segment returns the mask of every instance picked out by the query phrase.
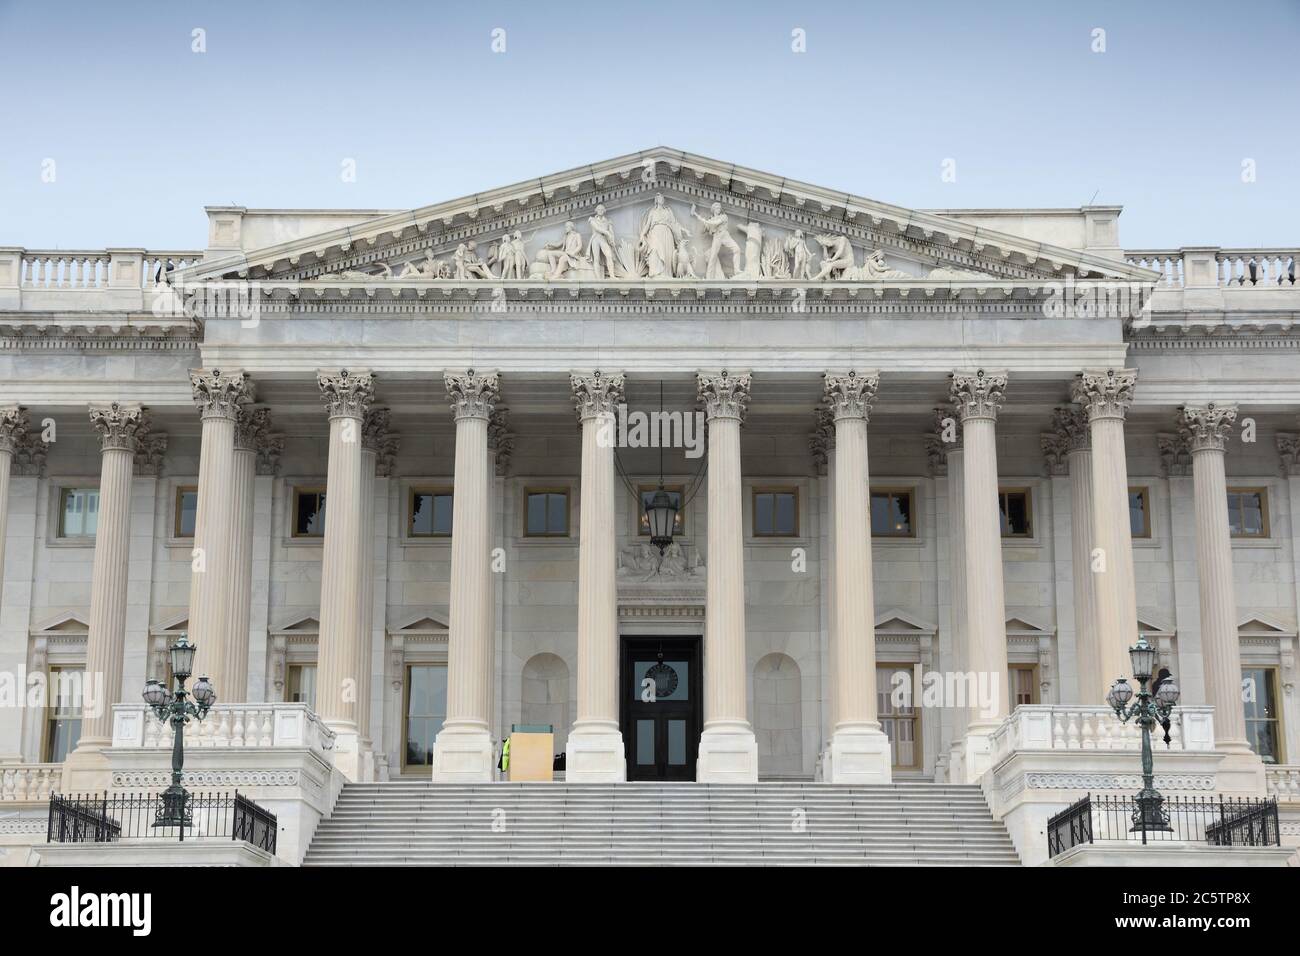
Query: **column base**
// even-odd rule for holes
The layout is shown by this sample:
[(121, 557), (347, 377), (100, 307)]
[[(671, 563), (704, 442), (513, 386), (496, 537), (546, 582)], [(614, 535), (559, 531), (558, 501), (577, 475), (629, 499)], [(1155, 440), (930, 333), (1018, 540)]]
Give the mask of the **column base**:
[(979, 783), (980, 778), (992, 767), (992, 737), (997, 728), (972, 725), (968, 729), (961, 742), (962, 782), (969, 784)]
[(830, 746), (830, 783), (867, 785), (874, 784), (888, 784), (892, 781), (890, 744), (888, 738), (878, 727), (869, 725), (838, 728), (833, 734)]
[(567, 736), (565, 782), (590, 783), (624, 782), (626, 778), (626, 759), (623, 740), (616, 723), (593, 721), (576, 724)]
[(87, 793), (108, 790), (111, 786), (111, 770), (108, 758), (104, 751), (111, 743), (109, 739), (95, 740), (81, 740), (76, 749), (66, 757), (63, 766), (61, 786), (63, 793), (70, 794)]
[(953, 740), (950, 745), (948, 759), (948, 782), (956, 784), (965, 783), (964, 736)]
[(723, 783), (757, 783), (757, 749), (756, 738), (750, 725), (746, 721), (721, 723), (705, 727), (700, 740), (696, 771), (696, 782)]
[(484, 725), (476, 723), (445, 725), (435, 738), (432, 769), (432, 780), (436, 783), (488, 783), (493, 781), (495, 769), (493, 739)]
[(354, 723), (343, 721), (333, 721), (326, 718), (325, 723), (335, 734), (333, 753), (334, 766), (345, 778), (349, 782), (363, 782), (363, 755), (360, 736)]
[(1267, 797), (1266, 766), (1244, 741), (1218, 741), (1214, 747), (1225, 754), (1215, 770), (1215, 788), (1218, 793), (1228, 796)]

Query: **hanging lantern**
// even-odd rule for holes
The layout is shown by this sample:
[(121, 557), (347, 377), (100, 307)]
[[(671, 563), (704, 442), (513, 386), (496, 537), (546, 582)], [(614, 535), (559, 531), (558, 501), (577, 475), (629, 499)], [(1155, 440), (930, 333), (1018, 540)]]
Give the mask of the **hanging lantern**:
[(661, 555), (673, 540), (673, 533), (678, 512), (678, 507), (673, 498), (661, 486), (652, 496), (645, 506), (645, 513), (647, 518), (651, 543), (658, 548)]

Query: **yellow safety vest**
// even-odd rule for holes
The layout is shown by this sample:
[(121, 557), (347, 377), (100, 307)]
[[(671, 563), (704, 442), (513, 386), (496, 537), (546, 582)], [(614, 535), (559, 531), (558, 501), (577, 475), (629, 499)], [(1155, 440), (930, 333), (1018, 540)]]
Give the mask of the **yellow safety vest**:
[(509, 768), (510, 742), (510, 738), (506, 738), (503, 744), (501, 762), (501, 768), (503, 772), (508, 772)]

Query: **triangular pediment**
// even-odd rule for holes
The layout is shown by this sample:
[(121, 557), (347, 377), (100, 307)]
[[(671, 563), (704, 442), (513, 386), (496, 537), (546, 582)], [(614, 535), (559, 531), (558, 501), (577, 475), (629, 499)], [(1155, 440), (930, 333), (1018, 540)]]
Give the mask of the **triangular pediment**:
[(1012, 616), (1005, 621), (1005, 630), (1008, 634), (1029, 635), (1049, 635), (1051, 630), (1020, 616)]
[(933, 635), (937, 630), (936, 626), (895, 608), (888, 610), (876, 616), (875, 629), (876, 634), (903, 635), (911, 634), (920, 635)]
[(1295, 636), (1295, 630), (1272, 618), (1262, 615), (1250, 614), (1242, 618), (1238, 626), (1239, 635), (1260, 636)]
[(307, 615), (293, 618), (277, 628), (272, 628), (272, 633), (281, 634), (307, 634), (319, 632), (319, 620), (313, 616)]
[(88, 632), (88, 623), (74, 612), (63, 612), (38, 623), (32, 633), (67, 634), (76, 634)]
[[(180, 281), (220, 277), (258, 280), (269, 294), (277, 287), (345, 295), (359, 288), (369, 297), (383, 290), (449, 288), (493, 281), (521, 287), (533, 285), (722, 284), (806, 283), (879, 286), (966, 287), (1017, 282), (1027, 285), (1073, 276), (1152, 280), (1154, 273), (1085, 251), (1046, 244), (939, 214), (904, 208), (667, 148), (656, 148), (472, 196), (392, 214), (241, 253), (213, 258), (175, 274)], [(723, 236), (718, 253), (713, 257), (714, 236)]]

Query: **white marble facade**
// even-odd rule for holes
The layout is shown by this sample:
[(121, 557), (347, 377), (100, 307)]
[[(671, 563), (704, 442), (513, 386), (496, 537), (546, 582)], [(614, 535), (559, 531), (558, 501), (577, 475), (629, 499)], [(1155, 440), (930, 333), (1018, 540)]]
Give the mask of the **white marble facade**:
[[(318, 687), (316, 709), (356, 757), (345, 772), (357, 778), (401, 773), (409, 666), (448, 665), (457, 780), (482, 774), (482, 748), (518, 723), (555, 723), (559, 747), (579, 721), (596, 780), (617, 764), (599, 741), (618, 718), (617, 635), (705, 636), (705, 715), (714, 779), (831, 776), (864, 761), (860, 777), (945, 779), (981, 756), (961, 747), (970, 717), (950, 707), (922, 711), (910, 760), (880, 769), (870, 726), (882, 716), (874, 664), (943, 671), (1027, 666), (1038, 703), (1099, 703), (1102, 688), (1086, 686), (1135, 627), (1158, 643), (1189, 704), (1214, 703), (1234, 674), (1223, 655), (1272, 674), (1281, 711), (1279, 763), (1300, 763), (1300, 705), (1293, 694), (1300, 582), (1300, 299), (1290, 250), (1122, 250), (1115, 208), (914, 211), (660, 148), (455, 201), (392, 213), (211, 207), (204, 249), (61, 253), (0, 246), (0, 405), (9, 417), (0, 438), (4, 586), (0, 617), (0, 671), (19, 676), (121, 655), (113, 700), (135, 701), (145, 677), (159, 675), (169, 633), (196, 632), (225, 702), (287, 700), (293, 668), (320, 662), (319, 679), (356, 680), (345, 698)], [(635, 574), (596, 550), (582, 581), (583, 547), (637, 550), (638, 507), (620, 474), (600, 483), (582, 473), (610, 463), (584, 444), (571, 375), (620, 374), (627, 408), (676, 410), (691, 415), (719, 376), (749, 376), (733, 418), (711, 416), (706, 456), (667, 450), (664, 485), (689, 488), (710, 468), (685, 507), (679, 566)], [(1220, 481), (1266, 499), (1267, 528), (1199, 556), (1194, 452), (1178, 409), (1235, 405)], [(1071, 496), (1081, 486), (1112, 504), (1144, 488), (1148, 533), (1135, 537), (1100, 599), (1084, 588)], [(63, 489), (107, 488), (108, 456), (86, 408), (115, 402), (148, 422), (116, 458), (122, 540), (60, 534)], [(1080, 374), (1137, 375), (1110, 432), (1092, 431), (1093, 464), (1078, 482), (1059, 416), (1084, 410)], [(911, 494), (913, 534), (872, 540), (834, 515), (837, 480)], [(42, 763), (49, 742), (45, 711), (0, 707), (0, 762)], [(454, 488), (459, 539), (409, 533), (411, 491)], [(1131, 316), (1052, 311), (1064, 286), (1143, 289)], [(877, 376), (855, 425), (820, 417), (830, 376)], [(752, 496), (774, 490), (796, 494), (798, 519), (785, 536), (757, 534)], [(567, 493), (567, 528), (546, 537), (525, 534), (526, 492)], [(294, 534), (294, 494), (328, 486), (335, 506), (324, 538)], [(993, 487), (1028, 494), (1029, 534), (998, 538)], [(951, 408), (954, 381), (982, 372), (1006, 378), (985, 411)], [(175, 534), (178, 488), (214, 489), (196, 538)], [(634, 486), (658, 483), (658, 449), (618, 447), (617, 465)], [(1124, 513), (1085, 532), (1093, 545), (1130, 527)], [(1104, 635), (1077, 606), (1081, 596), (1118, 624)], [(190, 621), (193, 607), (237, 609), (232, 620)], [(231, 298), (181, 306), (218, 283)], [(196, 546), (221, 573), (193, 574)], [(968, 568), (1001, 571), (967, 591)], [(942, 441), (944, 417), (956, 419), (959, 442)], [(230, 460), (252, 469), (238, 486)], [(843, 767), (825, 763), (840, 740)]]

